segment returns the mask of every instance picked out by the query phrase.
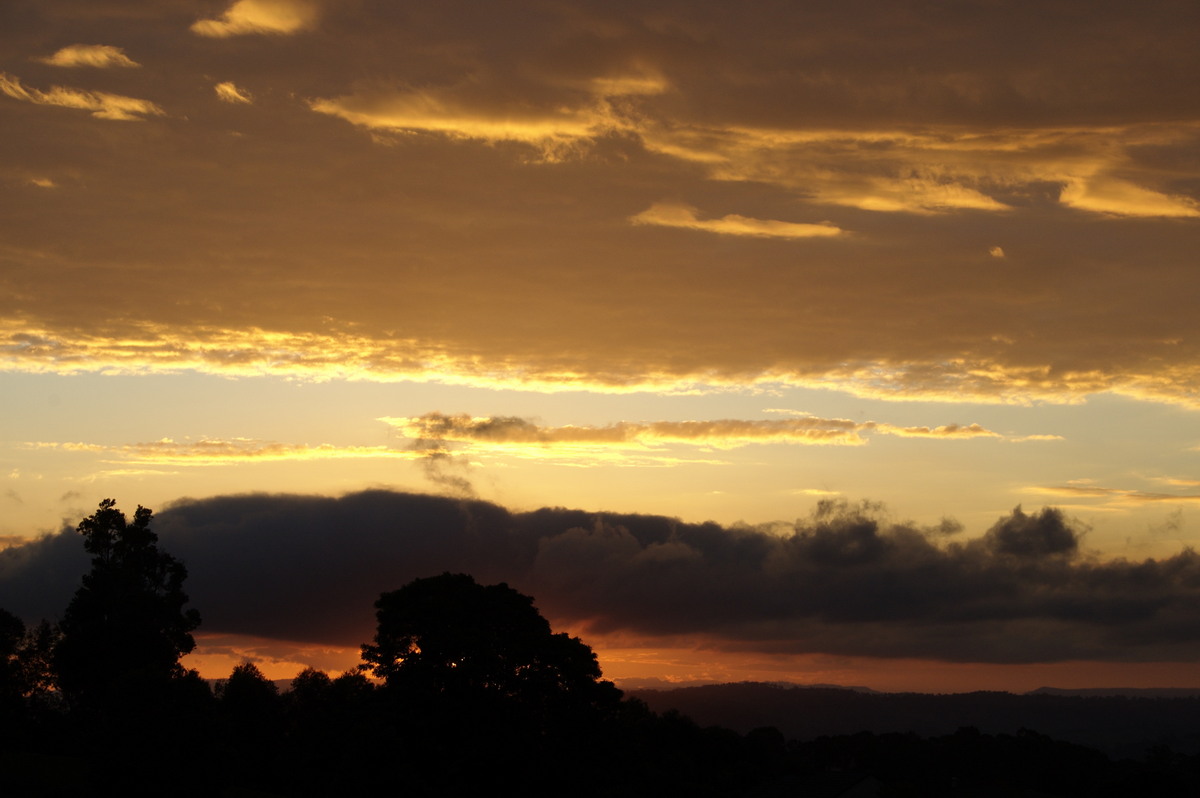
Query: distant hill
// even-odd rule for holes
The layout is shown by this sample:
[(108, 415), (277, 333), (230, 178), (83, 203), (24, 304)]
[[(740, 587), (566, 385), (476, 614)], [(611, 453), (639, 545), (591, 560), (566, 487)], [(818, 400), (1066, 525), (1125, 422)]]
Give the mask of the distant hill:
[(1047, 687), (1039, 687), (1025, 695), (1051, 695), (1097, 697), (1107, 697), (1120, 696), (1132, 698), (1189, 698), (1200, 697), (1200, 688), (1078, 688), (1074, 689)]
[(980, 692), (959, 694), (871, 693), (836, 687), (811, 687), (749, 682), (689, 687), (672, 690), (631, 690), (626, 693), (645, 701), (656, 713), (675, 709), (703, 726), (720, 725), (745, 733), (756, 728), (774, 726), (789, 738), (808, 740), (827, 735), (849, 735), (860, 731), (914, 733), (924, 736), (950, 735), (962, 727), (974, 727), (987, 734), (1014, 734), (1024, 727), (1057, 739), (1097, 748), (1113, 757), (1142, 759), (1149, 748), (1164, 744), (1181, 753), (1200, 754), (1200, 697), (1190, 694), (1177, 697), (1061, 694), (1049, 689), (1022, 696), (1004, 692)]

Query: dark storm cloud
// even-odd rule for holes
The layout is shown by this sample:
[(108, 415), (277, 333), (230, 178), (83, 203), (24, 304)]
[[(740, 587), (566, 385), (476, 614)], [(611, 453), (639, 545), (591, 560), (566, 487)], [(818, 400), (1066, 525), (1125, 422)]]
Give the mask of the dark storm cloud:
[[(946, 530), (925, 531), (885, 520), (875, 506), (828, 502), (790, 527), (750, 528), (685, 523), (661, 516), (616, 515), (551, 508), (516, 514), (484, 502), (375, 491), (337, 498), (249, 495), (180, 502), (159, 514), (154, 521), (164, 547), (187, 563), (188, 589), (209, 633), (236, 633), (296, 641), (349, 645), (366, 641), (373, 632), (372, 600), (414, 578), (449, 570), (470, 572), (483, 582), (506, 581), (532, 596), (553, 621), (589, 625), (595, 632), (624, 631), (645, 635), (686, 635), (721, 648), (766, 652), (810, 652), (991, 662), (1193, 659), (1200, 657), (1200, 558), (1190, 550), (1162, 560), (1098, 562), (1079, 555), (1079, 529), (1054, 508), (1026, 515), (1019, 507), (976, 539), (946, 543)], [(0, 553), (0, 603), (29, 618), (58, 613), (87, 562), (73, 532), (66, 532)]]

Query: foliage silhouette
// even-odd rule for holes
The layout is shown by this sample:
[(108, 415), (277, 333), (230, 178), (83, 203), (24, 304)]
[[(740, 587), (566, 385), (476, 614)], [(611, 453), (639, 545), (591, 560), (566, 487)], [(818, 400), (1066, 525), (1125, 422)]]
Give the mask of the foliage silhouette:
[(576, 697), (586, 702), (618, 697), (610, 683), (600, 681), (601, 671), (594, 653), (581, 641), (564, 633), (555, 633), (533, 605), (533, 599), (510, 588), (507, 584), (480, 586), (469, 574), (448, 574), (415, 580), (399, 590), (383, 594), (376, 603), (378, 626), (374, 644), (362, 646), (363, 658), (373, 673), (387, 684), (449, 695), (492, 694), (520, 700), (536, 701)]
[(470, 575), (446, 573), (413, 581), (398, 590), (383, 594), (376, 603), (378, 627), (373, 644), (363, 646), (364, 666), (384, 681), (383, 697), (400, 723), (391, 728), (396, 741), (414, 757), (414, 770), (430, 780), (411, 784), (417, 794), (474, 794), (484, 790), (519, 789), (528, 795), (556, 794), (571, 771), (599, 767), (592, 760), (599, 755), (620, 706), (621, 692), (603, 679), (594, 652), (577, 638), (554, 633), (528, 597), (503, 584), (480, 586)]
[(0, 608), (0, 711), (9, 715), (43, 709), (54, 703), (56, 682), (52, 664), (52, 653), (59, 637), (57, 629), (45, 620), (32, 629), (27, 629), (21, 620), (6, 610)]
[(93, 555), (92, 567), (66, 609), (60, 627), (62, 636), (54, 650), (54, 664), (61, 690), (71, 706), (89, 710), (110, 711), (158, 702), (170, 688), (170, 682), (188, 676), (178, 660), (195, 647), (191, 632), (201, 623), (197, 610), (184, 608), (189, 599), (181, 587), (188, 573), (182, 564), (157, 547), (157, 535), (150, 530), (151, 510), (139, 506), (130, 522), (110, 498), (103, 500), (95, 513), (77, 525), (87, 552)]
[(25, 636), (25, 626), (21, 620), (0, 607), (0, 702), (0, 706), (9, 707), (23, 695), (23, 680), (18, 655)]

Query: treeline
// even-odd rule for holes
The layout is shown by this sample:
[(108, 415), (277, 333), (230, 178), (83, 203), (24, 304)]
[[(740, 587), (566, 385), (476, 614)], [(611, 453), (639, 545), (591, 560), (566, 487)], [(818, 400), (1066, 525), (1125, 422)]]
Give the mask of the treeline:
[(28, 631), (20, 620), (0, 610), (0, 794), (7, 796), (153, 795), (240, 796), (344, 795), (409, 796), (500, 794), (531, 796), (835, 796), (853, 788), (858, 795), (924, 796), (987, 795), (1200, 795), (1198, 759), (1163, 750), (1144, 762), (1114, 762), (1099, 752), (1028, 732), (992, 736), (968, 728), (942, 737), (868, 733), (797, 741), (770, 727), (739, 733), (719, 726), (703, 728), (677, 712), (656, 713), (603, 679), (593, 651), (575, 637), (554, 633), (527, 597), (503, 584), (481, 585), (468, 575), (449, 573), (413, 581), (376, 601), (377, 630), (358, 669), (334, 677), (306, 668), (283, 693), (251, 663), (242, 663), (214, 687), (181, 664), (201, 619), (182, 590), (187, 569), (158, 547), (149, 511), (141, 507), (130, 521), (108, 499), (78, 527), (93, 564), (56, 626), (44, 623)]

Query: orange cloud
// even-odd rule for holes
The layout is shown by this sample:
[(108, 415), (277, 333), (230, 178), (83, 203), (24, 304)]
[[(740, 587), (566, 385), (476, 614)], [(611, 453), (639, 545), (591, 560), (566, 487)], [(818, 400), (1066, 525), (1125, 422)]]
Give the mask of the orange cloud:
[(1197, 132), (1195, 123), (1152, 126), (1014, 129), (984, 132), (960, 126), (937, 126), (913, 130), (792, 130), (732, 126), (701, 128), (651, 123), (638, 130), (649, 149), (703, 165), (715, 180), (765, 182), (813, 194), (817, 201), (880, 212), (940, 213), (959, 210), (1006, 211), (1011, 207), (998, 197), (1023, 186), (1048, 183), (1062, 186), (1059, 203), (1079, 210), (1120, 216), (1189, 217), (1200, 215), (1200, 205), (1188, 197), (1171, 194), (1140, 181), (1155, 182), (1161, 178), (1155, 172), (1138, 173), (1128, 154), (1136, 148), (1190, 140)]
[(75, 44), (62, 48), (50, 56), (38, 60), (49, 65), (63, 67), (82, 67), (105, 68), (115, 67), (126, 68), (136, 68), (142, 66), (126, 55), (123, 49), (116, 46)]
[(15, 99), (36, 104), (92, 111), (92, 116), (102, 119), (115, 120), (141, 120), (150, 115), (164, 115), (163, 109), (151, 101), (102, 92), (95, 92), (59, 86), (55, 86), (45, 92), (24, 87), (19, 79), (0, 71), (0, 92)]
[(309, 0), (237, 0), (219, 18), (199, 20), (190, 27), (193, 32), (204, 37), (224, 38), (238, 35), (261, 34), (288, 35), (312, 28), (317, 20), (317, 6)]
[(646, 210), (629, 218), (634, 224), (673, 227), (696, 230), (724, 235), (788, 238), (831, 237), (843, 235), (844, 231), (832, 223), (824, 222), (815, 224), (756, 219), (734, 214), (727, 215), (718, 219), (700, 220), (695, 208), (685, 205), (669, 203), (656, 203)]
[(249, 93), (232, 82), (227, 81), (218, 83), (214, 87), (215, 93), (220, 100), (227, 103), (236, 104), (249, 104), (253, 103), (253, 98)]

